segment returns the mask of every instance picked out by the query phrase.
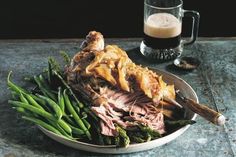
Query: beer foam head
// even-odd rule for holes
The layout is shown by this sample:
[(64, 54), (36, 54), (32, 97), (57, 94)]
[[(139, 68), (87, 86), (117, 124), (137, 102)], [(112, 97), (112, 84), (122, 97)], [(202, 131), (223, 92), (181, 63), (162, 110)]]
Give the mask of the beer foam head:
[(144, 33), (152, 37), (161, 38), (168, 38), (175, 37), (181, 34), (181, 27), (182, 27), (181, 23), (176, 17), (171, 14), (167, 13), (156, 13), (149, 16), (144, 24)]

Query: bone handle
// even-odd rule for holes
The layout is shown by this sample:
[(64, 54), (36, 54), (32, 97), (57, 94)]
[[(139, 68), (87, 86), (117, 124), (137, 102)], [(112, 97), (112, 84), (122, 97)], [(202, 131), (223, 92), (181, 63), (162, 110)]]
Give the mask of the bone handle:
[(186, 107), (187, 107), (194, 112), (198, 114), (209, 121), (217, 125), (224, 125), (225, 121), (225, 118), (221, 113), (217, 112), (214, 110), (210, 108), (203, 104), (199, 104), (193, 100), (188, 98), (185, 98), (185, 100), (186, 104), (185, 102)]

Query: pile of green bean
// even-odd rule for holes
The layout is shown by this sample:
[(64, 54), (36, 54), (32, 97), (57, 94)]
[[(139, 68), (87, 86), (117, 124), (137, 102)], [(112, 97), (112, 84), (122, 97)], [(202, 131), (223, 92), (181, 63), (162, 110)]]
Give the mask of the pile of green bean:
[[(45, 73), (40, 74), (28, 79), (35, 84), (35, 89), (30, 91), (23, 88), (13, 83), (10, 79), (12, 72), (9, 72), (7, 79), (8, 86), (12, 93), (12, 100), (8, 101), (16, 111), (22, 114), (22, 118), (38, 125), (56, 134), (72, 140), (79, 140), (102, 145), (109, 145), (114, 144), (117, 146), (127, 147), (130, 143), (139, 143), (148, 141), (162, 137), (159, 133), (154, 131), (146, 126), (138, 125), (138, 130), (126, 130), (116, 124), (116, 128), (119, 135), (116, 137), (112, 137), (101, 135), (101, 129), (99, 125), (99, 118), (90, 110), (89, 106), (81, 102), (73, 91), (63, 78), (62, 72), (57, 64), (53, 59), (49, 58), (48, 64), (48, 68)], [(189, 124), (193, 124), (195, 121), (187, 120), (179, 120), (175, 121), (165, 121), (167, 128), (177, 128)], [(66, 61), (69, 62), (69, 57), (66, 56)]]
[(9, 100), (9, 104), (13, 105), (14, 109), (23, 114), (22, 118), (28, 120), (41, 126), (48, 130), (49, 130), (59, 135), (62, 135), (70, 139), (84, 138), (85, 135), (91, 141), (91, 134), (89, 130), (91, 127), (87, 120), (87, 114), (84, 112), (80, 113), (81, 109), (76, 101), (73, 97), (73, 93), (69, 89), (59, 86), (57, 92), (52, 90), (49, 85), (45, 79), (42, 75), (34, 76), (34, 80), (37, 84), (37, 88), (39, 88), (40, 93), (36, 93), (34, 94), (18, 86), (11, 81), (10, 78), (12, 72), (10, 72), (7, 81), (8, 85), (14, 96), (14, 100)]

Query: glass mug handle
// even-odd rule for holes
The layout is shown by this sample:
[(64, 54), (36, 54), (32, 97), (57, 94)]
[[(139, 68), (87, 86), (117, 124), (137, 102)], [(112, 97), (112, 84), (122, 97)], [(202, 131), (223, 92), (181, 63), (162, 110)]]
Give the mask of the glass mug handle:
[(188, 10), (183, 10), (183, 13), (184, 17), (192, 17), (193, 21), (192, 27), (192, 31), (191, 36), (189, 40), (183, 40), (183, 44), (185, 45), (189, 45), (194, 43), (195, 42), (198, 35), (199, 23), (200, 18), (200, 14), (196, 11)]

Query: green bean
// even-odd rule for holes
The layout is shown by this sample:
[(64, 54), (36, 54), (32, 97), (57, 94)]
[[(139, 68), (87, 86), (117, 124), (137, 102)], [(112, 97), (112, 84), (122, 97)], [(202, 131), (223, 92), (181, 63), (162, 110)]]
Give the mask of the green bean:
[[(31, 104), (36, 107), (40, 109), (44, 110), (38, 103), (34, 101), (32, 97), (31, 97), (27, 94), (22, 95), (24, 94), (20, 93), (20, 99), (22, 102), (30, 105)], [(34, 114), (35, 118), (36, 117), (38, 116)], [(24, 95), (26, 96), (27, 98), (24, 97)]]
[(72, 115), (74, 117), (75, 121), (80, 127), (84, 132), (85, 130), (85, 133), (90, 140), (91, 140), (91, 135), (90, 133), (86, 127), (83, 122), (78, 115), (74, 109), (69, 99), (67, 93), (66, 95), (66, 91), (65, 89), (63, 93), (64, 97), (66, 106), (68, 110)]
[(26, 111), (24, 108), (20, 107), (12, 107), (17, 110), (16, 111), (24, 115), (28, 116), (32, 116), (32, 114)]
[(65, 106), (64, 99), (61, 89), (61, 87), (59, 87), (58, 90), (58, 103), (63, 113), (64, 115), (65, 113)]
[(75, 101), (73, 101), (71, 102), (74, 108), (78, 115), (80, 113), (80, 109)]
[(47, 106), (47, 102), (44, 100), (35, 95), (31, 94), (29, 95), (37, 102), (41, 105), (43, 105), (40, 107), (43, 107), (46, 111), (51, 112), (52, 112), (50, 108)]
[(75, 127), (76, 123), (71, 119), (70, 118), (68, 115), (64, 114), (63, 117), (66, 121), (72, 125), (74, 125)]
[(68, 90), (73, 97), (80, 108), (83, 108), (84, 106), (77, 98), (76, 96), (70, 87), (65, 81), (62, 77), (57, 71), (53, 70), (53, 72), (61, 81)]
[(41, 120), (31, 117), (29, 117), (23, 116), (22, 118), (26, 120), (30, 121), (39, 125), (46, 129), (55, 133), (59, 135), (62, 135), (57, 129), (50, 125), (46, 123)]
[(43, 86), (40, 80), (37, 76), (34, 76), (34, 78), (37, 84), (41, 91), (44, 95), (49, 97), (55, 101), (57, 100), (56, 96), (44, 87)]
[(40, 109), (44, 110), (43, 107), (40, 106), (29, 94), (25, 94), (27, 100), (29, 101), (27, 102), (34, 106)]
[(48, 121), (49, 123), (58, 130), (61, 134), (70, 139), (73, 139), (73, 137), (66, 132), (58, 123), (54, 123), (53, 121), (49, 120)]
[(64, 130), (61, 128), (62, 127), (57, 124), (58, 127), (57, 128), (64, 136), (70, 139), (74, 140), (75, 139)]
[(33, 94), (28, 94), (39, 103), (40, 103), (40, 104), (45, 106), (46, 105), (46, 101), (40, 98)]
[(23, 102), (28, 104), (28, 102), (26, 98), (24, 97), (22, 93), (20, 93), (20, 100)]
[(81, 113), (82, 117), (81, 119), (86, 119), (88, 116), (86, 112), (83, 112)]
[(31, 104), (36, 107), (42, 109), (44, 109), (29, 95), (31, 94), (28, 94), (20, 92), (19, 94), (20, 96), (20, 100), (25, 103), (30, 104)]
[(50, 61), (48, 59), (48, 80), (51, 85), (52, 82), (52, 67)]
[(10, 71), (7, 78), (7, 83), (10, 88), (14, 91), (18, 93), (22, 92), (23, 93), (28, 93), (26, 90), (16, 85), (12, 82), (10, 80), (10, 76), (11, 78), (12, 71)]
[(62, 115), (63, 115), (61, 110), (59, 106), (51, 99), (47, 97), (37, 94), (36, 95), (46, 101), (52, 108), (56, 114), (56, 116), (58, 120), (61, 119)]
[(30, 105), (22, 102), (9, 100), (8, 103), (13, 105), (16, 106), (21, 107), (28, 110), (41, 116), (52, 120), (55, 118), (49, 113), (36, 107)]
[(44, 89), (38, 77), (36, 76), (34, 76), (34, 79), (38, 86), (40, 90), (43, 94), (44, 95), (50, 97), (50, 93), (49, 95), (47, 91), (45, 88)]
[(60, 120), (62, 119), (58, 120), (51, 114), (44, 110), (42, 110), (38, 108), (25, 103), (21, 103), (23, 102), (9, 100), (8, 103), (13, 105), (14, 106), (21, 107), (30, 111), (33, 113), (35, 113), (45, 118), (53, 121), (58, 123), (66, 132), (71, 133), (72, 131), (70, 127), (62, 120)]
[(20, 107), (12, 107), (15, 109), (19, 112), (22, 113), (26, 112), (24, 108)]
[(69, 124), (68, 124), (71, 128), (72, 129), (72, 133), (79, 135), (81, 135), (85, 134), (84, 131)]
[(67, 133), (71, 134), (72, 130), (70, 127), (64, 120), (60, 119), (58, 122), (58, 123)]
[(87, 120), (83, 118), (82, 120), (84, 124), (87, 128), (88, 129), (92, 128), (91, 127), (91, 126)]
[(50, 88), (48, 84), (42, 75), (42, 74), (39, 75), (39, 79), (41, 82), (43, 87), (47, 89), (48, 90), (50, 90)]

